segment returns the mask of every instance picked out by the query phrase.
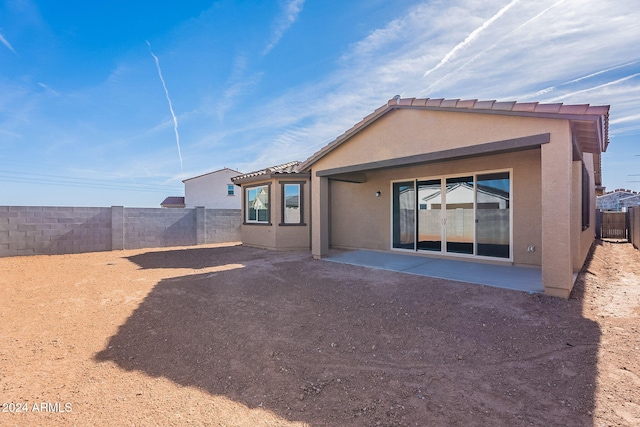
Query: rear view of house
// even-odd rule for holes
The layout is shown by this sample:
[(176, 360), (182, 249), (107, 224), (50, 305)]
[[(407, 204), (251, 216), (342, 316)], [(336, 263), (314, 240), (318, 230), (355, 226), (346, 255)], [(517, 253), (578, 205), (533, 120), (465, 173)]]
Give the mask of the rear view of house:
[[(284, 174), (265, 173), (234, 179), (235, 183), (243, 186), (243, 207), (246, 216), (249, 185), (268, 185), (270, 217), (281, 214), (286, 203), (285, 181), (297, 180), (301, 197), (305, 192), (310, 195), (298, 233), (283, 240), (277, 238), (286, 223), (255, 223), (248, 219), (243, 225), (243, 243), (272, 248), (310, 247), (315, 259), (327, 256), (329, 248), (365, 249), (486, 262), (537, 266), (542, 268), (542, 283), (547, 294), (568, 297), (595, 237), (595, 188), (602, 185), (600, 157), (608, 145), (608, 106), (574, 105), (439, 99), (403, 99), (395, 97), (322, 149)], [(270, 192), (276, 183), (282, 187)], [(298, 203), (304, 207), (303, 196)]]

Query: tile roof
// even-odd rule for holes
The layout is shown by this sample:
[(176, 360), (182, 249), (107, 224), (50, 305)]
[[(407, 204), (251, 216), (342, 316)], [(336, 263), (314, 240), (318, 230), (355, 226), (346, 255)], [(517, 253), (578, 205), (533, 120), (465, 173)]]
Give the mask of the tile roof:
[(236, 176), (230, 179), (234, 182), (256, 177), (263, 175), (282, 174), (294, 173), (298, 173), (298, 167), (300, 163), (299, 161), (294, 161), (286, 163), (266, 168), (252, 172)]
[(495, 100), (490, 100), (480, 101), (476, 99), (465, 100), (457, 99), (446, 99), (440, 98), (436, 99), (426, 98), (404, 98), (394, 97), (387, 102), (382, 108), (394, 106), (411, 106), (418, 107), (445, 108), (484, 110), (542, 113), (569, 114), (592, 115), (606, 115), (609, 111), (609, 106), (592, 106), (588, 104), (570, 105), (565, 105), (561, 103), (548, 104), (536, 102), (526, 102), (526, 103), (514, 101), (504, 102), (499, 102)]
[(238, 174), (238, 175), (243, 173), (242, 172), (225, 167), (224, 168), (214, 171), (203, 174), (193, 177), (182, 180), (183, 183), (195, 179), (210, 175), (225, 171), (229, 171)]
[(367, 116), (326, 146), (315, 153), (299, 165), (299, 170), (303, 171), (316, 161), (364, 128), (391, 110), (400, 109), (420, 109), (444, 111), (527, 116), (534, 117), (567, 119), (572, 121), (585, 152), (598, 152), (605, 151), (608, 144), (609, 110), (611, 106), (592, 106), (588, 104), (568, 105), (561, 103), (546, 104), (535, 102), (519, 102), (515, 101), (501, 102), (494, 100), (486, 100), (480, 101), (476, 99), (465, 100), (457, 99), (431, 98), (403, 98), (396, 96)]
[(185, 198), (183, 197), (174, 196), (170, 196), (166, 198), (165, 198), (163, 202), (161, 204), (162, 207), (184, 207), (185, 203)]

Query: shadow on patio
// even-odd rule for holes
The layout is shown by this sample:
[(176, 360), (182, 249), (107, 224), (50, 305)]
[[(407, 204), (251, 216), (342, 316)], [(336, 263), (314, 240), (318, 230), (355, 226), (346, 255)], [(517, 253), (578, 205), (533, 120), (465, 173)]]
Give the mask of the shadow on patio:
[(250, 408), (262, 407), (290, 421), (303, 421), (312, 426), (429, 425), (592, 425), (600, 331), (595, 323), (582, 317), (581, 288), (568, 300), (452, 282), (437, 279), (312, 260), (307, 253), (278, 253), (241, 247), (229, 247), (219, 251), (204, 249), (158, 252), (130, 257), (143, 268), (202, 268), (225, 263), (244, 263), (247, 268), (161, 280), (95, 358), (99, 361), (112, 361), (125, 370), (134, 370), (227, 397)]

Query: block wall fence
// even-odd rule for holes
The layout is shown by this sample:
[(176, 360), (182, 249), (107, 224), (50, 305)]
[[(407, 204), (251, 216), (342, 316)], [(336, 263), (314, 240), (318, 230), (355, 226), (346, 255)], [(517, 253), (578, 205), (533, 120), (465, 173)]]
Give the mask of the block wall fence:
[(194, 245), (240, 241), (241, 211), (233, 209), (206, 209), (201, 207), (180, 209), (107, 207), (46, 207), (24, 206), (0, 206), (0, 257), (40, 254), (63, 254), (131, 249)]

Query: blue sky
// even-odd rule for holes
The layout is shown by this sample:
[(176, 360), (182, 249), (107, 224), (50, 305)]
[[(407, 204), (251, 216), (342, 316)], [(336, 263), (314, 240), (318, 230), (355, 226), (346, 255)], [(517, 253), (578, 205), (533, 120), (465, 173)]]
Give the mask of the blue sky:
[(243, 172), (307, 157), (397, 94), (406, 97), (432, 97), (602, 104), (611, 105), (610, 147), (603, 157), (604, 184), (609, 188), (640, 189), (640, 152), (640, 4), (624, 0), (449, 0), (427, 1), (405, 0), (277, 0), (269, 1), (193, 0), (178, 2), (115, 0), (106, 1), (2, 0), (0, 4), (0, 205), (135, 206), (158, 207), (165, 196), (184, 194), (181, 180), (228, 166)]

